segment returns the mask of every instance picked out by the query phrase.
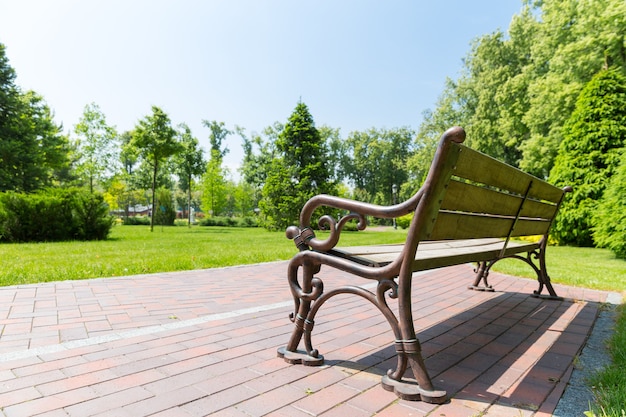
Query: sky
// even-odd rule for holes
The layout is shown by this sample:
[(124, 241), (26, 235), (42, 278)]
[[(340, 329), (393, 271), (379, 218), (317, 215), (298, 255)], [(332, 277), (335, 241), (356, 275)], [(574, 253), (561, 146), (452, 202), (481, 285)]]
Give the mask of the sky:
[[(434, 110), (447, 78), (457, 79), (474, 38), (500, 30), (506, 33), (513, 15), (521, 11), (522, 0), (319, 0), (313, 1), (275, 0), (0, 0), (0, 43), (4, 44), (9, 63), (17, 73), (16, 83), (23, 91), (32, 90), (42, 95), (70, 137), (87, 104), (97, 103), (109, 123), (120, 132), (132, 130), (139, 120), (151, 114), (153, 104), (165, 110), (174, 126), (186, 122), (204, 149), (209, 149), (209, 132), (202, 120), (223, 122), (230, 131), (239, 125), (249, 133), (259, 132), (276, 122), (285, 123), (300, 100), (307, 105), (317, 126), (339, 127), (343, 139), (351, 132), (374, 128), (419, 127), (424, 110)], [(224, 161), (234, 172), (243, 156), (240, 137), (233, 133), (225, 142), (230, 151)]]

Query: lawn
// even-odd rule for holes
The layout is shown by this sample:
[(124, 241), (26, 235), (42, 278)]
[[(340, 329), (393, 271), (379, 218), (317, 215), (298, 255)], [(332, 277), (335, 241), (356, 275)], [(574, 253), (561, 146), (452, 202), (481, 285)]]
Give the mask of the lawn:
[[(118, 226), (113, 227), (111, 239), (105, 241), (17, 244), (0, 244), (0, 253), (3, 261), (0, 271), (0, 286), (50, 281), (68, 280), (209, 268), (285, 260), (291, 258), (296, 252), (295, 244), (286, 238), (284, 232), (269, 232), (259, 228), (193, 227), (156, 227), (153, 233), (145, 226)], [(626, 262), (615, 258), (609, 250), (566, 247), (549, 247), (547, 253), (548, 270), (554, 282), (601, 290), (626, 291)], [(403, 242), (407, 231), (387, 228), (383, 230), (368, 229), (362, 232), (345, 232), (342, 236), (342, 245)], [(495, 265), (494, 270), (517, 276), (535, 278), (533, 270), (522, 262), (514, 260), (503, 260)], [(322, 238), (325, 233), (317, 233)]]
[[(2, 267), (0, 271), (0, 286), (52, 281), (81, 279), (219, 267), (285, 260), (291, 258), (297, 251), (292, 241), (287, 239), (284, 232), (269, 232), (259, 228), (197, 227), (156, 227), (152, 233), (147, 226), (118, 226), (113, 227), (111, 238), (105, 241), (11, 244), (0, 244)], [(345, 232), (345, 244), (364, 244), (376, 242), (390, 243), (403, 241), (407, 231), (389, 229), (385, 231)]]

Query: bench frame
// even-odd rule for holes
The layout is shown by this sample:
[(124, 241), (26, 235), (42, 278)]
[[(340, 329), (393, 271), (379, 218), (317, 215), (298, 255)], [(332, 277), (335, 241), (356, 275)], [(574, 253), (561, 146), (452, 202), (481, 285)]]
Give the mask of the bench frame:
[[(414, 272), (477, 261), (476, 276), (471, 289), (493, 291), (487, 280), (491, 267), (501, 259), (514, 258), (525, 262), (536, 271), (539, 287), (534, 296), (559, 299), (547, 273), (545, 255), (550, 227), (564, 196), (571, 188), (560, 189), (506, 164), (464, 146), (465, 130), (455, 126), (443, 134), (425, 182), (416, 194), (404, 202), (391, 206), (382, 206), (326, 195), (316, 195), (305, 204), (300, 215), (300, 227), (292, 226), (285, 231), (288, 238), (293, 239), (300, 252), (293, 257), (288, 266), (288, 281), (294, 301), (294, 312), (290, 314), (294, 329), (288, 344), (278, 349), (278, 356), (290, 363), (314, 366), (323, 364), (324, 358), (313, 346), (311, 338), (316, 314), (326, 301), (338, 294), (355, 294), (371, 302), (385, 317), (394, 333), (397, 362), (396, 370), (389, 370), (382, 380), (382, 386), (405, 400), (419, 400), (438, 404), (447, 401), (446, 391), (435, 389), (427, 371), (413, 325), (411, 287)], [(414, 212), (405, 244), (347, 248), (337, 248), (342, 228), (349, 221), (358, 220), (357, 229), (364, 230), (366, 226), (366, 215), (389, 220)], [(317, 276), (323, 264), (379, 283), (373, 292), (358, 286), (347, 285), (325, 291), (323, 281)], [(349, 211), (348, 215), (338, 220), (328, 215), (321, 216), (317, 225), (331, 229), (327, 240), (317, 239), (311, 227), (311, 219), (316, 209), (324, 206)], [(394, 314), (387, 302), (387, 297), (398, 301), (398, 315)], [(515, 241), (517, 237), (542, 235), (539, 241)], [(410, 365), (414, 378), (402, 378)], [(306, 350), (297, 350), (302, 340)], [(549, 294), (541, 295), (545, 286)]]

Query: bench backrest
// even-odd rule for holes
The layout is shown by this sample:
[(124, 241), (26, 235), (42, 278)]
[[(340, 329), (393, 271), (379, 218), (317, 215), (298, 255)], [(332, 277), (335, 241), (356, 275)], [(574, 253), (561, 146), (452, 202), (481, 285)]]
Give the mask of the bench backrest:
[(565, 191), (518, 169), (463, 145), (465, 135), (461, 128), (453, 128), (444, 134), (427, 179), (423, 187), (422, 201), (418, 205), (414, 220), (416, 229), (414, 235), (418, 241), (479, 238), (506, 238), (536, 235), (547, 235), (564, 195)]

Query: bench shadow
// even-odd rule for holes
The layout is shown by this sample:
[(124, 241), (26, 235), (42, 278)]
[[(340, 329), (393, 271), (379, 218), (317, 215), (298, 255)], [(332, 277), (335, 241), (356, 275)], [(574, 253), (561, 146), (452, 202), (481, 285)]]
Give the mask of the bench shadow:
[[(523, 293), (507, 292), (495, 292), (491, 297), (461, 312), (446, 314), (446, 308), (442, 307), (438, 315), (442, 318), (432, 326), (419, 328), (420, 312), (415, 310), (416, 330), (428, 371), (436, 387), (447, 391), (448, 397), (468, 401), (502, 405), (536, 412), (560, 383), (568, 379), (571, 368), (589, 336), (601, 306), (599, 302), (564, 299), (559, 301), (535, 298)], [(355, 361), (333, 360), (332, 353), (326, 355), (326, 365), (338, 364), (345, 367), (381, 375), (396, 365), (396, 350), (391, 342), (388, 347), (358, 357)], [(411, 377), (409, 368), (406, 376)]]

